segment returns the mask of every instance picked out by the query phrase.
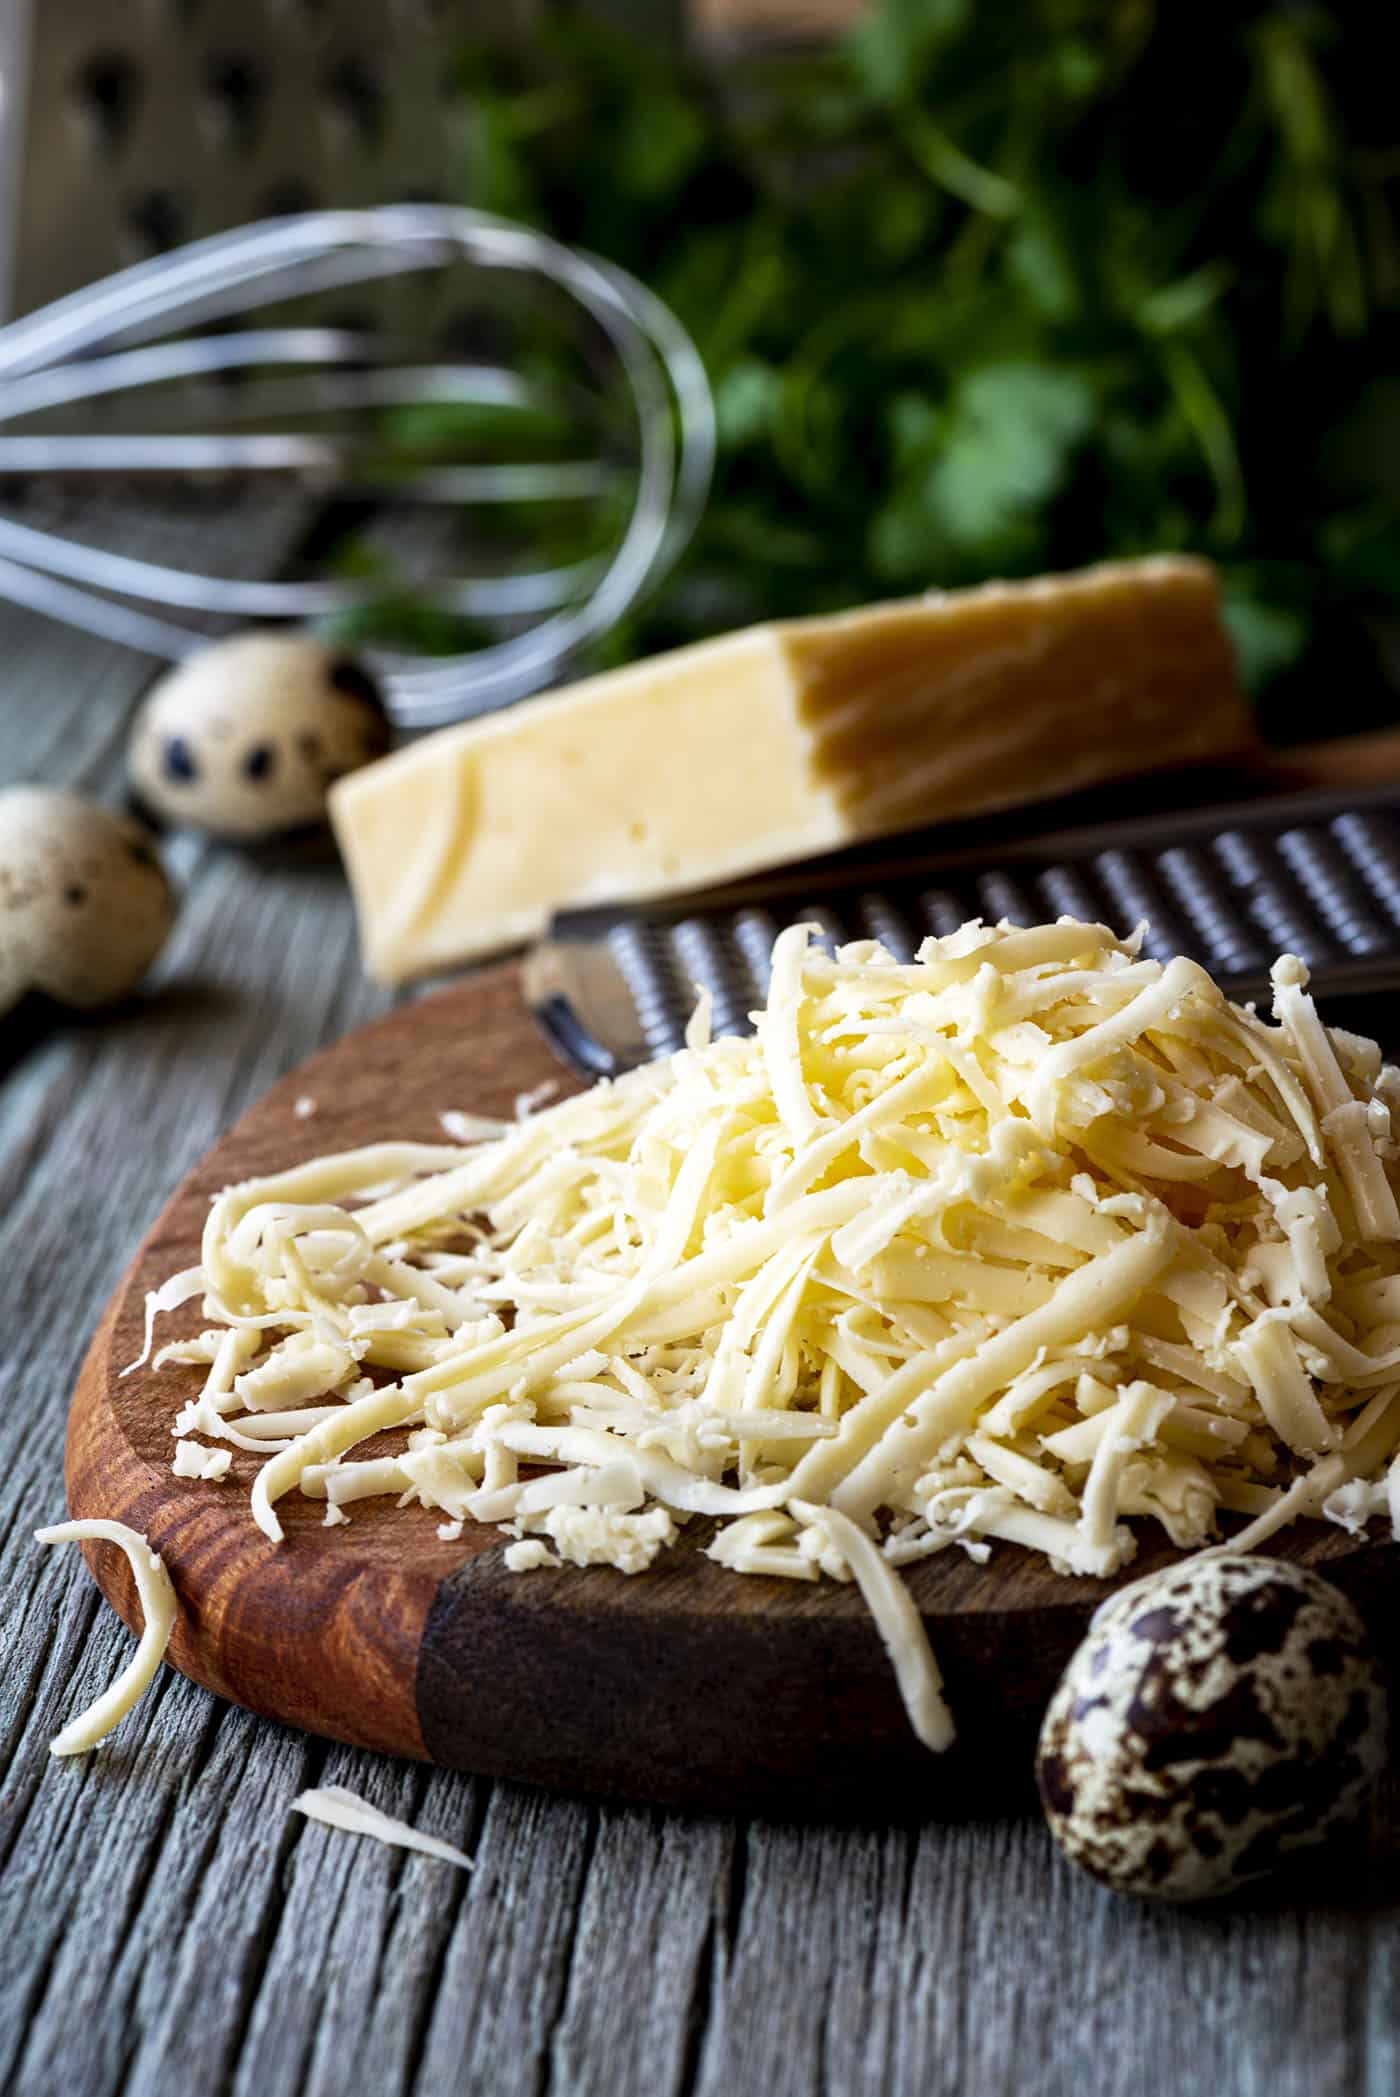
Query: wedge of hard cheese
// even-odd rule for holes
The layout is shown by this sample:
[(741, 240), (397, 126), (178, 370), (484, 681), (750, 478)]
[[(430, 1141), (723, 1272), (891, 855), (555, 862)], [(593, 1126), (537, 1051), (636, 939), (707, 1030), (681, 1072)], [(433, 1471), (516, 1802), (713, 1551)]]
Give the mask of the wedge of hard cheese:
[(1076, 575), (946, 594), (829, 617), (758, 627), (658, 657), (429, 737), (342, 780), (332, 793), (332, 818), (352, 882), (368, 969), (390, 983), (530, 939), (559, 905), (651, 897), (742, 875), (879, 835), (1243, 747), (1250, 731), (1210, 566), (1180, 557), (1099, 566)]

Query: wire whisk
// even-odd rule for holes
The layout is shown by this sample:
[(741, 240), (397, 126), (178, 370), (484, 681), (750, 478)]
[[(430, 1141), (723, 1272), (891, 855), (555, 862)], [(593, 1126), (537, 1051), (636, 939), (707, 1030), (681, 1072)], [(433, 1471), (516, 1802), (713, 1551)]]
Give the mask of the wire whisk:
[[(689, 539), (708, 495), (716, 445), (713, 400), (698, 351), (674, 315), (626, 271), (525, 228), (466, 207), (408, 204), (365, 210), (321, 211), (253, 224), (137, 265), (0, 329), (0, 474), (292, 475), (328, 502), (429, 506), (481, 520), (545, 505), (592, 505), (613, 524), (605, 548), (551, 564), (414, 579), (413, 600), (430, 610), (482, 622), (494, 636), (462, 653), (431, 657), (373, 644), (367, 650), (399, 725), (421, 729), (501, 707), (556, 680), (583, 647), (608, 632), (665, 573)], [(179, 616), (308, 621), (364, 610), (383, 598), (383, 581), (346, 576), (254, 581), (214, 576), (76, 542), (11, 517), (0, 517), (0, 595), (115, 641), (173, 661), (208, 639)], [(425, 351), (393, 329), (299, 324), (228, 325), (304, 296), (464, 265), (554, 287), (568, 302), (584, 345), (579, 377)], [(587, 454), (459, 462), (397, 457), (381, 433), (397, 412), (491, 410), (501, 424), (567, 417), (573, 454), (586, 436)], [(211, 380), (220, 388), (209, 428), (160, 428), (159, 387)], [(89, 430), (33, 428), (31, 420), (92, 402), (110, 426)]]

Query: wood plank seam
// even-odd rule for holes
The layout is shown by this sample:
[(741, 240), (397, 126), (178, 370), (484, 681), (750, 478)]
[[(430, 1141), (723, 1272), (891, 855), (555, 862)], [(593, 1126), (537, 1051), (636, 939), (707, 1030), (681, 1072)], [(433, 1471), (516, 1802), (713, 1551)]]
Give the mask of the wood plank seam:
[[(278, 1838), (272, 1870), (267, 1876), (267, 1896), (253, 1941), (251, 1962), (239, 1978), (239, 2003), (229, 2028), (224, 2074), (218, 2097), (238, 2088), (238, 2070), (246, 2039), (256, 2011), (261, 1988), (280, 1932), (288, 1920), (289, 1906), (284, 1897), (289, 1867), (308, 1825), (302, 1816), (287, 1812)], [(308, 1776), (311, 1786), (320, 1782), (328, 1750), (323, 1743), (312, 1741)]]
[[(432, 2011), (446, 1965), (451, 1940), (459, 1920), (463, 1918), (470, 1896), (469, 1874), (456, 1873), (449, 1895), (449, 1927), (442, 1932), (422, 1989), (420, 2012), (408, 2040), (402, 2087), (405, 2092), (417, 2092), (429, 2035)], [(495, 1787), (487, 1780), (477, 1780), (473, 1786), (473, 1809), (463, 1832), (460, 1845), (468, 1856), (475, 1856)], [(425, 2092), (425, 2097), (435, 2097), (435, 2093)], [(429, 1788), (425, 1778), (424, 1794)]]

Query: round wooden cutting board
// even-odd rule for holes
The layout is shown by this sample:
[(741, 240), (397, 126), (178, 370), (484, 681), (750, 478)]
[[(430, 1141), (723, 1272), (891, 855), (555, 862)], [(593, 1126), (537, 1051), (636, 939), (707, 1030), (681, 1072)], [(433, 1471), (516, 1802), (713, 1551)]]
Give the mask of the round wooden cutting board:
[[(284, 1168), (318, 1153), (391, 1137), (441, 1142), (443, 1109), (510, 1115), (515, 1097), (550, 1078), (575, 1091), (533, 1028), (510, 966), (412, 1004), (318, 1055), (247, 1114), (175, 1193), (119, 1285), (87, 1358), (73, 1402), (67, 1446), (68, 1496), (74, 1517), (118, 1517), (146, 1534), (169, 1568), (181, 1604), (169, 1660), (208, 1689), (277, 1720), (371, 1748), (566, 1790), (699, 1809), (790, 1817), (952, 1815), (1024, 1802), (1039, 1713), (1106, 1587), (1057, 1575), (1021, 1548), (999, 1544), (984, 1568), (952, 1549), (907, 1573), (943, 1670), (960, 1738), (951, 1753), (934, 1758), (913, 1739), (877, 1632), (855, 1587), (735, 1577), (701, 1554), (712, 1525), (693, 1521), (652, 1573), (630, 1578), (608, 1569), (508, 1573), (499, 1531), (470, 1526), (457, 1542), (439, 1541), (436, 1514), (387, 1501), (358, 1503), (347, 1526), (322, 1527), (323, 1507), (293, 1493), (279, 1505), (287, 1540), (275, 1547), (253, 1526), (247, 1496), (259, 1459), (239, 1453), (221, 1484), (173, 1477), (171, 1420), (200, 1371), (121, 1372), (141, 1351), (145, 1292), (195, 1261), (210, 1197), (230, 1182)], [(1280, 1540), (1279, 1551), (1334, 1576), (1361, 1603), (1384, 1650), (1395, 1648), (1400, 1549), (1313, 1524)], [(84, 1547), (102, 1591), (130, 1626), (139, 1621), (133, 1583), (123, 1554), (105, 1544)], [(1175, 1555), (1153, 1540), (1125, 1579)], [(197, 1329), (197, 1305), (162, 1326), (163, 1333)]]

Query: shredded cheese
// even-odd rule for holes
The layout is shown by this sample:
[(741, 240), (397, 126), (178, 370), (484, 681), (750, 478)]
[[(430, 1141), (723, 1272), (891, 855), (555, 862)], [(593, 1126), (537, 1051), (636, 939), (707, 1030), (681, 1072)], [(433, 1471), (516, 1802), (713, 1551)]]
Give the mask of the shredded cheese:
[(833, 1507), (794, 1501), (791, 1511), (823, 1536), (844, 1561), (858, 1583), (884, 1640), (916, 1736), (936, 1753), (951, 1745), (955, 1736), (953, 1720), (943, 1696), (941, 1679), (921, 1618), (901, 1580), (875, 1543), (858, 1525)]
[(344, 1786), (326, 1786), (303, 1791), (292, 1801), (291, 1809), (317, 1822), (345, 1832), (367, 1836), (386, 1845), (414, 1851), (471, 1871), (475, 1860), (443, 1839), (421, 1833), (403, 1820), (387, 1814)]
[(190, 1439), (181, 1439), (177, 1445), (171, 1468), (175, 1476), (187, 1479), (217, 1480), (226, 1476), (231, 1468), (232, 1454), (230, 1449), (214, 1450), (207, 1449)]
[(51, 1740), (50, 1753), (64, 1757), (88, 1751), (109, 1734), (135, 1705), (156, 1674), (167, 1649), (176, 1618), (176, 1602), (173, 1587), (161, 1560), (143, 1535), (119, 1521), (88, 1518), (54, 1525), (35, 1531), (36, 1542), (47, 1545), (94, 1540), (110, 1541), (124, 1552), (132, 1568), (143, 1613), (143, 1628), (136, 1653), (116, 1681)]
[[(230, 1188), (211, 1207), (199, 1267), (152, 1297), (152, 1321), (199, 1293), (209, 1330), (157, 1357), (205, 1377), (177, 1414), (176, 1432), (263, 1453), (252, 1517), (279, 1542), (278, 1500), (295, 1490), (326, 1500), (326, 1520), (386, 1492), (435, 1511), (446, 1540), (468, 1519), (500, 1525), (512, 1571), (596, 1564), (644, 1572), (696, 1515), (719, 1523), (707, 1553), (736, 1574), (855, 1580), (874, 1616), (918, 1736), (936, 1750), (954, 1737), (932, 1652), (897, 1568), (952, 1546), (983, 1562), (998, 1541), (1039, 1551), (1058, 1569), (1107, 1578), (1131, 1561), (1145, 1520), (1185, 1549), (1212, 1546), (1222, 1517), (1245, 1516), (1244, 1546), (1318, 1510), (1353, 1527), (1400, 1508), (1400, 1207), (1391, 1111), (1400, 1083), (1371, 1043), (1324, 1027), (1299, 963), (1285, 956), (1274, 972), (1277, 1024), (1231, 1004), (1195, 963), (1159, 964), (1100, 926), (1068, 920), (1028, 929), (970, 923), (903, 963), (869, 940), (826, 953), (797, 925), (776, 941), (769, 998), (752, 1039), (714, 1038), (703, 1000), (680, 1053), (552, 1107), (532, 1095), (504, 1125), (442, 1115), (458, 1147), (381, 1143)], [(209, 1457), (176, 1454), (181, 1475), (206, 1474)]]

